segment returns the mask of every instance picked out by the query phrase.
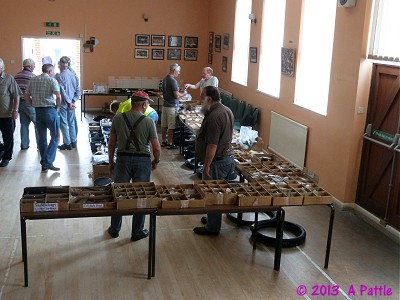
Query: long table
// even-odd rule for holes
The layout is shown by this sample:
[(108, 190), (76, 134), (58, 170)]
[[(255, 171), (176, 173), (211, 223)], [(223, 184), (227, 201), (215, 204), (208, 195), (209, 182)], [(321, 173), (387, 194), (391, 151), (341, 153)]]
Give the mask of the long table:
[[(276, 231), (276, 238), (277, 242), (275, 246), (274, 269), (279, 271), (281, 258), (283, 231), (283, 226), (285, 211), (280, 207), (265, 206), (251, 207), (241, 207), (234, 205), (215, 205), (201, 208), (169, 209), (127, 209), (121, 210), (113, 209), (101, 210), (101, 209), (69, 211), (43, 212), (21, 212), (20, 215), (22, 256), (24, 265), (24, 286), (28, 287), (28, 260), (26, 230), (26, 220), (33, 220), (55, 219), (70, 218), (83, 218), (92, 217), (119, 216), (138, 214), (146, 214), (150, 215), (149, 234), (148, 259), (148, 280), (155, 276), (156, 230), (156, 216), (187, 215), (213, 213), (235, 213), (277, 211), (278, 224)], [(254, 234), (253, 245), (253, 249), (256, 250), (256, 239)], [(257, 219), (255, 223), (255, 228), (257, 228)]]
[(128, 92), (110, 93), (96, 93), (92, 91), (84, 90), (81, 96), (81, 120), (83, 119), (82, 117), (82, 113), (85, 118), (86, 106), (86, 97), (93, 96), (110, 96), (108, 97), (115, 96), (126, 96), (128, 100), (129, 98), (132, 94), (132, 92)]

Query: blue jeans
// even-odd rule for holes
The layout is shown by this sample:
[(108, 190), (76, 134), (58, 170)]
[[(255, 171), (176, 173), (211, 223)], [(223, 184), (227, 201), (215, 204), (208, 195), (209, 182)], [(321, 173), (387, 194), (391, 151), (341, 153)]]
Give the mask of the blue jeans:
[[(232, 157), (228, 157), (222, 160), (212, 162), (210, 169), (210, 177), (203, 176), (202, 180), (229, 180), (229, 179), (235, 171), (234, 169), (235, 167), (234, 162)], [(221, 228), (222, 213), (211, 213), (207, 215), (207, 222), (205, 226), (206, 230), (213, 232), (219, 232)]]
[(4, 151), (1, 158), (4, 160), (11, 160), (12, 158), (14, 142), (14, 138), (13, 138), (15, 127), (15, 121), (10, 117), (8, 118), (0, 118), (0, 130), (2, 134), (4, 146)]
[[(41, 157), (40, 163), (43, 165), (52, 165), (55, 159), (57, 148), (59, 144), (60, 136), (60, 127), (58, 114), (55, 108), (49, 107), (43, 108), (36, 108), (36, 125), (38, 133), (38, 144)], [(49, 130), (51, 139), (48, 145), (47, 141), (47, 130)]]
[(61, 131), (63, 138), (63, 143), (68, 145), (72, 142), (76, 142), (77, 140), (77, 123), (76, 119), (75, 110), (71, 110), (66, 107), (61, 106), (60, 111), (60, 125)]
[[(114, 182), (117, 183), (140, 182), (150, 182), (151, 170), (151, 161), (150, 157), (122, 156), (117, 156), (114, 172)], [(132, 228), (131, 237), (137, 237), (142, 233), (144, 225), (145, 219), (145, 215), (133, 215), (132, 222)], [(121, 229), (122, 221), (122, 216), (112, 216), (111, 219), (111, 230), (117, 234)]]
[(24, 101), (22, 100), (21, 99), (19, 106), (20, 123), (21, 127), (20, 126), (21, 145), (20, 143), (21, 148), (28, 148), (30, 144), (29, 133), (29, 127), (31, 122), (34, 124), (35, 128), (36, 143), (38, 144), (38, 135), (36, 127), (36, 115), (35, 108), (30, 105)]

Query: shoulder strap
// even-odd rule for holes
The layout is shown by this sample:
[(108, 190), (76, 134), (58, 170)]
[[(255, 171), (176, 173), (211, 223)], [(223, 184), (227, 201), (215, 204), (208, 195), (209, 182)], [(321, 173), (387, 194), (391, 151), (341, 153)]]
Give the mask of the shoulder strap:
[(130, 124), (128, 119), (126, 115), (126, 113), (122, 113), (122, 115), (128, 128), (130, 131), (130, 135), (127, 140), (126, 143), (125, 147), (125, 151), (128, 151), (129, 149), (130, 144), (133, 142), (137, 151), (139, 152), (140, 151), (139, 142), (135, 133), (135, 131), (138, 125), (138, 124), (147, 116), (143, 115), (135, 122), (133, 126)]

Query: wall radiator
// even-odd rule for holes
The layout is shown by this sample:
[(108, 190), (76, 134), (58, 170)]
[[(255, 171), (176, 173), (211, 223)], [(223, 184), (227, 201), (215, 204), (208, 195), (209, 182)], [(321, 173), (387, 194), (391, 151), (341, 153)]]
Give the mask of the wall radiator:
[(275, 153), (298, 167), (302, 169), (304, 167), (306, 152), (307, 141), (308, 127), (273, 111), (271, 113), (271, 120), (269, 144), (268, 148)]

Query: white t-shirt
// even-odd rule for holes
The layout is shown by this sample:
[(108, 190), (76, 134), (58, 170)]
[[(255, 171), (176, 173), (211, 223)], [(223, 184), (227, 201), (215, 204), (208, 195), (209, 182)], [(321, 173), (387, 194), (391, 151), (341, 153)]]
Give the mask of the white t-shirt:
[(211, 76), (210, 79), (201, 79), (195, 86), (195, 87), (200, 89), (200, 95), (204, 87), (209, 86), (213, 86), (218, 88), (218, 84), (219, 82), (217, 77), (213, 76)]

